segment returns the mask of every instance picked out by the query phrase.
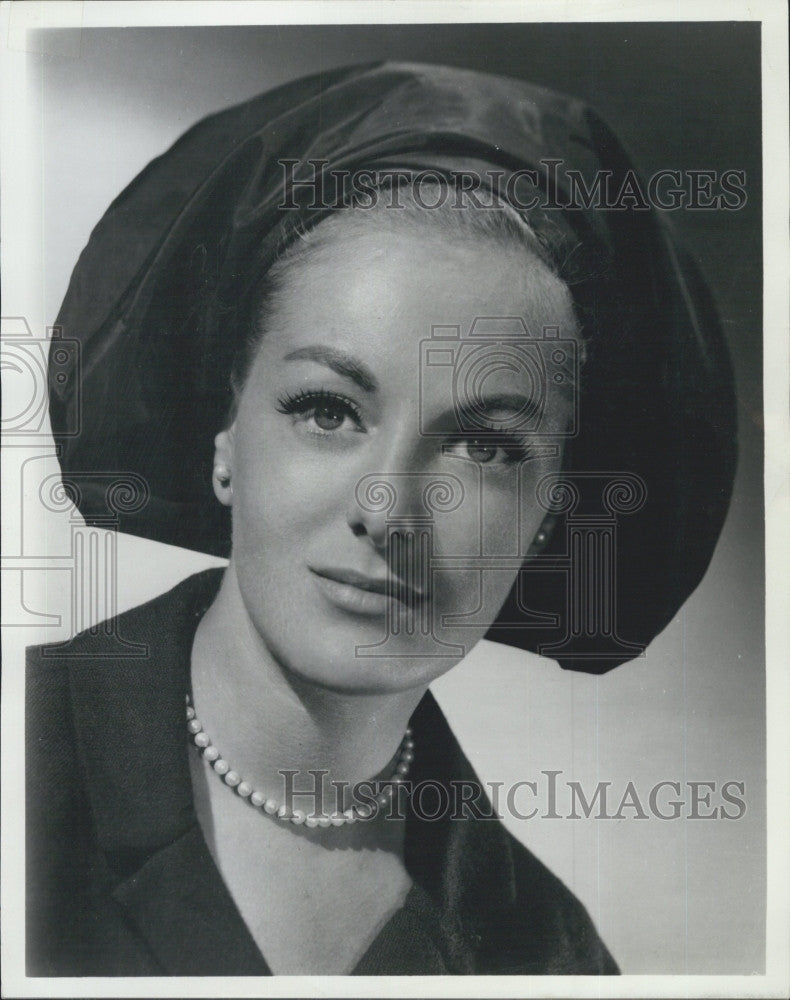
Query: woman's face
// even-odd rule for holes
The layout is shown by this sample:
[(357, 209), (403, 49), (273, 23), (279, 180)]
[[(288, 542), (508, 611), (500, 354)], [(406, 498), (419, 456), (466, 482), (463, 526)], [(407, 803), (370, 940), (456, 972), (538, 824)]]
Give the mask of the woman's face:
[[(544, 326), (559, 327), (563, 338), (573, 334), (574, 321), (567, 289), (537, 261), (525, 276), (524, 255), (498, 247), (422, 240), (409, 234), (380, 234), (374, 244), (360, 236), (320, 245), (308, 262), (292, 262), (242, 394), (234, 426), (218, 437), (218, 458), (232, 468), (233, 550), (231, 564), (246, 611), (260, 638), (282, 667), (306, 681), (338, 690), (383, 694), (423, 686), (452, 667), (484, 635), (509, 593), (521, 561), (545, 515), (533, 498), (536, 481), (560, 466), (560, 437), (569, 417), (571, 395), (551, 384), (538, 423), (532, 408), (536, 384), (528, 366), (513, 364), (513, 350), (530, 342), (511, 322), (490, 341), (468, 335), (476, 317), (522, 317), (533, 338), (541, 338)], [(460, 328), (460, 339), (441, 341), (454, 327)], [(491, 332), (491, 321), (476, 324), (477, 333)], [(476, 349), (477, 365), (465, 363)]]

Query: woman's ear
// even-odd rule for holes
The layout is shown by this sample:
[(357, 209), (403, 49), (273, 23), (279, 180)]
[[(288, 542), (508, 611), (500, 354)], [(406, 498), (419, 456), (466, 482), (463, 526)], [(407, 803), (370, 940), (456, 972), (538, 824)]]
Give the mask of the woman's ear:
[(215, 495), (221, 504), (228, 506), (232, 506), (233, 490), (232, 482), (233, 466), (233, 425), (231, 427), (218, 433), (215, 438), (215, 446), (213, 475), (212, 479)]

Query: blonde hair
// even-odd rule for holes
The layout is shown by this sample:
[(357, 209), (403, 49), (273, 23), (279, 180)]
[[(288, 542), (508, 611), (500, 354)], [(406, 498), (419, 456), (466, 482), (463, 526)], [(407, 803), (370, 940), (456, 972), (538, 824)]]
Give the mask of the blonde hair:
[[(249, 312), (250, 328), (232, 368), (231, 383), (233, 394), (230, 422), (235, 418), (238, 402), (267, 326), (267, 318), (276, 308), (287, 277), (296, 267), (306, 267), (319, 258), (341, 256), (344, 242), (350, 239), (369, 241), (375, 249), (383, 233), (415, 236), (444, 245), (478, 245), (485, 243), (524, 255), (528, 294), (543, 300), (547, 306), (556, 305), (558, 294), (565, 298), (570, 314), (575, 315), (570, 289), (560, 275), (546, 242), (513, 207), (492, 193), (490, 205), (481, 206), (430, 195), (443, 195), (450, 186), (436, 175), (418, 176), (398, 185), (397, 197), (378, 197), (367, 204), (354, 198), (316, 223), (292, 227), (277, 258), (257, 285)], [(568, 336), (580, 335), (580, 326), (576, 321), (573, 330), (564, 331)], [(583, 361), (583, 344), (579, 353)]]

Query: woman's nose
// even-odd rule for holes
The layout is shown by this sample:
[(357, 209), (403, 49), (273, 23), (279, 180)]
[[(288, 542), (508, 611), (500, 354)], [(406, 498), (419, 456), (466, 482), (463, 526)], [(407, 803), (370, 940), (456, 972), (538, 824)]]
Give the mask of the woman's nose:
[(347, 514), (347, 522), (355, 536), (366, 536), (378, 548), (383, 550), (387, 543), (388, 530), (394, 526), (403, 526), (425, 519), (426, 514), (424, 497), (428, 473), (418, 467), (415, 457), (415, 450), (401, 443), (401, 447), (381, 448), (378, 452), (380, 461), (361, 475), (354, 484)]
[(387, 538), (387, 517), (380, 514), (364, 510), (357, 505), (350, 510), (347, 520), (353, 534), (357, 537), (367, 537), (376, 548), (385, 551)]
[(375, 472), (366, 474), (356, 482), (347, 519), (354, 536), (367, 536), (375, 546), (383, 550), (386, 546), (389, 529), (396, 523), (402, 526), (418, 518), (418, 503), (413, 494), (418, 476), (414, 473), (395, 472), (383, 473)]

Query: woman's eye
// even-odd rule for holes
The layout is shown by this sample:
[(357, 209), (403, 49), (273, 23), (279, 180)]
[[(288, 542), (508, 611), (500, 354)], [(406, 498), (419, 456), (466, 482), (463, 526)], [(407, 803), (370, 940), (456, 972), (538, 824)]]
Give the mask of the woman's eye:
[(323, 431), (332, 431), (341, 427), (345, 419), (346, 415), (337, 408), (329, 406), (324, 405), (316, 407), (312, 415), (315, 424)]
[(323, 390), (316, 392), (308, 392), (302, 391), (278, 400), (277, 408), (279, 412), (292, 416), (295, 422), (303, 425), (312, 433), (323, 435), (342, 430), (362, 431), (363, 427), (359, 409), (353, 401), (338, 394)]
[(448, 453), (481, 464), (512, 464), (526, 458), (526, 450), (523, 445), (516, 441), (509, 439), (471, 438), (455, 442), (445, 449)]
[(467, 450), (469, 457), (478, 462), (483, 463), (488, 463), (493, 461), (496, 457), (499, 450), (497, 446), (474, 440), (467, 444)]

